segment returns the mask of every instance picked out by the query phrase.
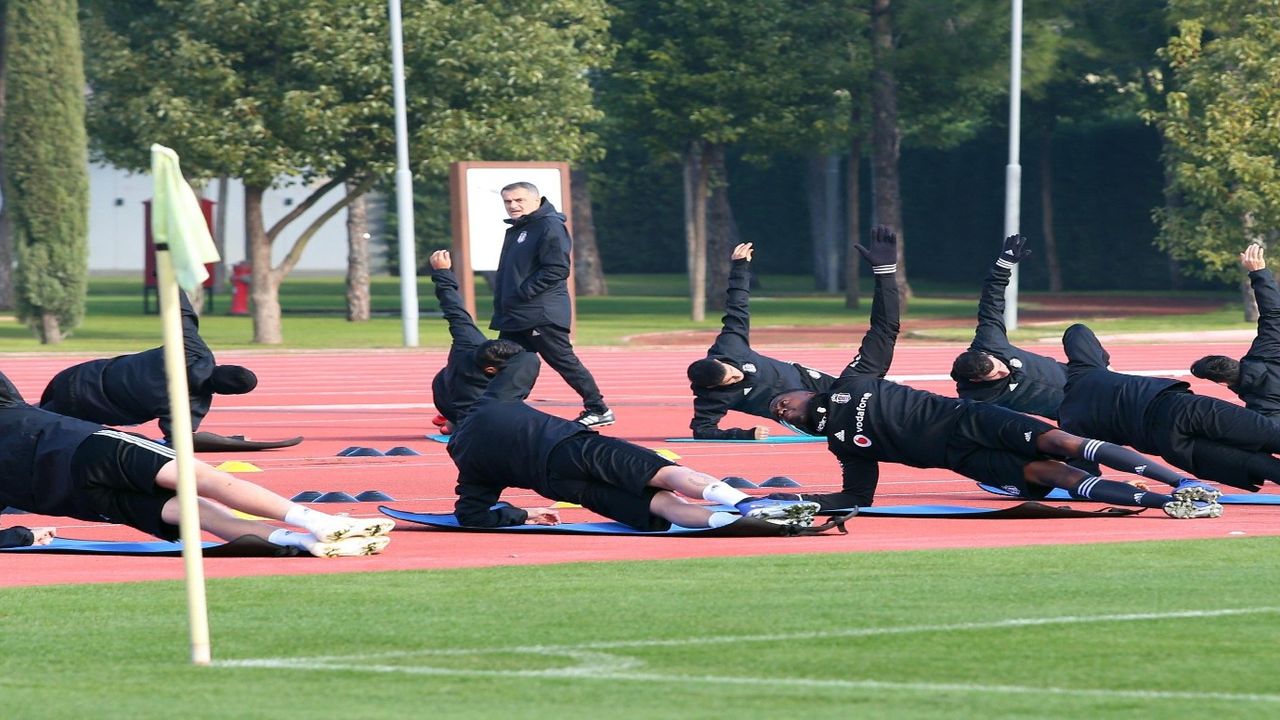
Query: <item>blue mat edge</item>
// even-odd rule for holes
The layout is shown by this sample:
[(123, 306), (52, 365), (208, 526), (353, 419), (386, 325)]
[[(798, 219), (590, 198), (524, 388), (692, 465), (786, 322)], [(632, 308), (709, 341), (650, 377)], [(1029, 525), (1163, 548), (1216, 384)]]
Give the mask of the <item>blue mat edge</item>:
[[(1223, 494), (1219, 499), (1219, 503), (1223, 504), (1246, 505), (1280, 505), (1280, 494), (1260, 493), (1256, 494)], [(1000, 488), (979, 482), (977, 486), (982, 490), (991, 494), (1012, 499), (1035, 500), (1035, 499), (1009, 493)], [(1093, 502), (1087, 499), (1073, 497), (1066, 491), (1060, 488), (1053, 488), (1043, 500), (1069, 500), (1079, 502)]]

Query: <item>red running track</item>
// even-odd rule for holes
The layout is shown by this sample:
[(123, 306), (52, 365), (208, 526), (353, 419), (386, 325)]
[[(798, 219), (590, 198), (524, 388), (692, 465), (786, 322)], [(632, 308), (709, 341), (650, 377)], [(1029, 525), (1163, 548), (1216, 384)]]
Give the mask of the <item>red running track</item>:
[[(293, 448), (255, 453), (200, 455), (214, 466), (228, 460), (250, 461), (263, 472), (242, 475), (288, 497), (305, 490), (359, 492), (376, 488), (394, 497), (393, 506), (414, 511), (447, 512), (451, 507), (455, 474), (443, 445), (424, 438), (432, 431), (429, 381), (445, 358), (442, 351), (396, 350), (375, 352), (268, 353), (247, 351), (219, 353), (219, 361), (246, 364), (260, 375), (260, 386), (248, 396), (218, 398), (202, 429), (266, 440), (304, 434), (306, 441)], [(368, 558), (324, 560), (307, 558), (206, 560), (208, 577), (341, 572), (785, 553), (845, 552), (1280, 535), (1280, 508), (1228, 506), (1223, 519), (1177, 522), (1154, 512), (1127, 518), (1003, 521), (860, 518), (849, 524), (849, 536), (739, 539), (500, 535), (449, 533), (401, 525), (385, 555)], [(775, 475), (789, 475), (811, 492), (839, 487), (838, 467), (822, 443), (780, 445), (668, 444), (665, 438), (686, 436), (692, 406), (683, 367), (702, 354), (698, 348), (585, 348), (580, 351), (620, 420), (604, 432), (653, 448), (666, 447), (682, 456), (682, 463), (716, 476), (742, 475), (758, 482)], [(181, 561), (172, 558), (11, 555), (0, 556), (0, 586), (182, 578)], [(877, 504), (1001, 505), (1002, 501), (976, 489), (971, 481), (944, 470), (922, 470), (893, 465), (882, 468)], [(1201, 354), (1241, 355), (1246, 343), (1110, 345), (1115, 369), (1125, 371), (1180, 371)], [(898, 348), (891, 378), (948, 395), (954, 389), (945, 375), (960, 345), (903, 345)], [(38, 398), (47, 380), (64, 366), (85, 357), (7, 357), (2, 368), (29, 400)], [(51, 524), (66, 538), (147, 540), (131, 528), (25, 515), (5, 515), (5, 524)], [(554, 372), (544, 371), (531, 400), (547, 412), (571, 418), (580, 408), (577, 397)], [(758, 348), (765, 353), (837, 372), (852, 356), (848, 349), (777, 346)], [(410, 447), (422, 455), (404, 457), (336, 457), (347, 446)], [(376, 515), (375, 504), (319, 505), (327, 511)], [(1227, 398), (1222, 388), (1192, 379), (1196, 391)], [(518, 505), (545, 504), (533, 494), (505, 496)], [(596, 519), (586, 510), (567, 510), (566, 521)], [(731, 414), (729, 425), (753, 426), (757, 419)], [(1047, 343), (1040, 351), (1061, 358), (1061, 347)], [(154, 423), (140, 429), (156, 435)]]

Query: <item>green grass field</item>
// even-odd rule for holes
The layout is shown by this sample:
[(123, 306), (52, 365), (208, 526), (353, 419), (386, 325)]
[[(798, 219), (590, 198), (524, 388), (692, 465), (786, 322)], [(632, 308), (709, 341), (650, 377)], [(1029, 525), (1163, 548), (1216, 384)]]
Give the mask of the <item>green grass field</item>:
[(187, 659), (184, 595), (177, 582), (25, 588), (0, 590), (4, 645), (0, 689), (5, 718), (155, 717), (244, 718), (775, 718), (788, 717), (957, 718), (1265, 718), (1280, 715), (1278, 684), (1280, 538), (1241, 539), (1000, 549), (793, 556), (215, 580), (209, 583), (215, 667), (192, 667)]

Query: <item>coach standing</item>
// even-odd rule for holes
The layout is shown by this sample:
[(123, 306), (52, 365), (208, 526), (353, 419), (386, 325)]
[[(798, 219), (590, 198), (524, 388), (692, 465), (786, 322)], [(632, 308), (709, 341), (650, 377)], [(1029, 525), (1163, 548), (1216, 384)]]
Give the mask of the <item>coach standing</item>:
[(516, 182), (502, 188), (501, 195), (509, 219), (494, 284), (494, 311), (490, 328), (499, 331), (501, 339), (510, 339), (542, 357), (583, 399), (585, 409), (575, 420), (587, 427), (606, 426), (615, 423), (614, 414), (607, 407), (593, 377), (575, 354), (569, 339), (571, 312), (567, 283), (570, 271), (571, 241), (565, 225), (565, 216), (543, 197), (536, 186), (528, 182)]

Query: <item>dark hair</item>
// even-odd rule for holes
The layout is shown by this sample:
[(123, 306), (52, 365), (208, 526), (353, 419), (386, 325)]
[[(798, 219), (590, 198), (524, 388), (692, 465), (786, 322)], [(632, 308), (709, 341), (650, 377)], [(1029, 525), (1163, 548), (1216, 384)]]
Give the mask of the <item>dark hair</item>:
[(215, 367), (204, 387), (209, 393), (234, 395), (247, 393), (255, 389), (258, 383), (258, 379), (255, 373), (245, 367), (236, 365), (220, 365)]
[(992, 371), (994, 367), (994, 363), (991, 357), (986, 353), (974, 350), (968, 350), (957, 356), (953, 362), (951, 373), (952, 379), (958, 382), (965, 381), (975, 382)]
[(704, 358), (691, 363), (687, 370), (687, 376), (693, 385), (699, 387), (716, 387), (723, 381), (727, 373), (725, 366), (713, 358)]
[(497, 339), (484, 342), (475, 351), (475, 361), (480, 368), (502, 368), (507, 360), (524, 351), (523, 347), (514, 341), (505, 339)]
[(1240, 366), (1237, 360), (1221, 355), (1210, 355), (1198, 359), (1191, 365), (1190, 370), (1194, 377), (1227, 384), (1230, 388), (1238, 385), (1240, 378)]

